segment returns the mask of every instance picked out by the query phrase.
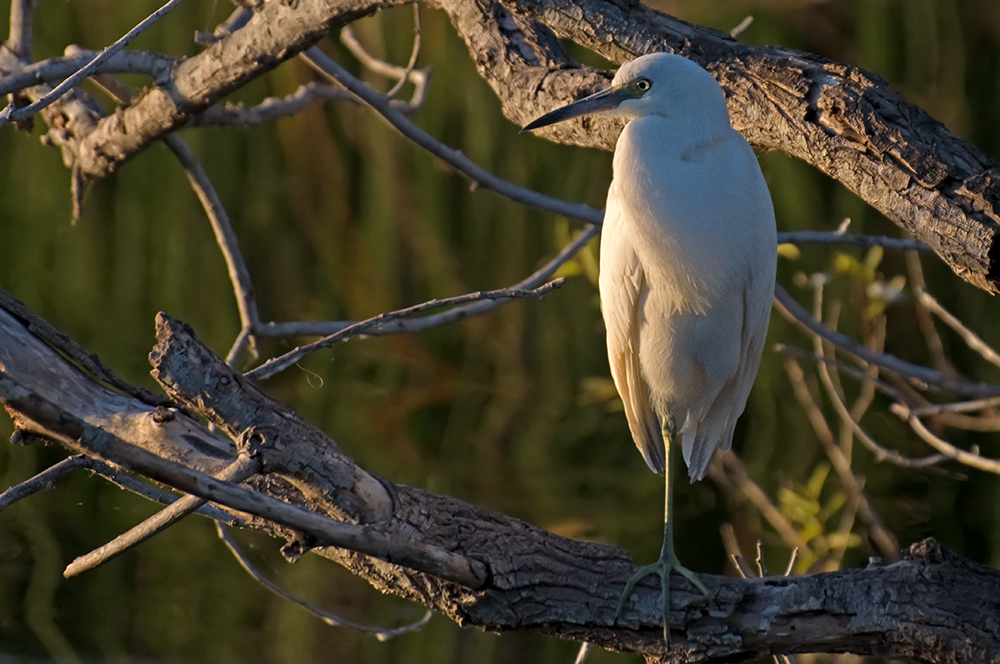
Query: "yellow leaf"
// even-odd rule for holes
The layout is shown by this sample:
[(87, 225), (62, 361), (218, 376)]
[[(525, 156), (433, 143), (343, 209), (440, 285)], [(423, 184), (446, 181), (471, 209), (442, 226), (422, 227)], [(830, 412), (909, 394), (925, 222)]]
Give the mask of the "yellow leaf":
[(778, 245), (777, 250), (778, 255), (789, 260), (798, 260), (801, 256), (801, 252), (796, 245), (788, 243), (783, 243)]

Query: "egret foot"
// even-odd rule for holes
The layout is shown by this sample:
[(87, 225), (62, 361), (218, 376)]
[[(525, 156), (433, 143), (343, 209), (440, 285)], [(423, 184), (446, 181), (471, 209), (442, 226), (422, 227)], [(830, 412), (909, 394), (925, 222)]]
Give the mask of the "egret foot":
[(680, 564), (672, 550), (668, 552), (662, 552), (659, 560), (652, 564), (644, 566), (627, 580), (616, 610), (615, 623), (620, 618), (628, 599), (631, 595), (636, 584), (644, 578), (653, 574), (659, 575), (661, 579), (661, 597), (663, 621), (663, 633), (665, 645), (669, 645), (670, 576), (671, 572), (677, 572), (689, 581), (708, 598), (712, 599), (712, 595), (699, 578), (697, 574)]

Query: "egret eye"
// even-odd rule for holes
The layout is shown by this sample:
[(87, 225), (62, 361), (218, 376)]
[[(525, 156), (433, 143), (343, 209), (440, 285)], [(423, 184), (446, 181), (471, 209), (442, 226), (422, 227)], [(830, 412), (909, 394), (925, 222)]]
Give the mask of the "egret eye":
[(641, 78), (636, 80), (634, 84), (637, 89), (642, 92), (648, 91), (651, 87), (651, 82), (647, 79)]

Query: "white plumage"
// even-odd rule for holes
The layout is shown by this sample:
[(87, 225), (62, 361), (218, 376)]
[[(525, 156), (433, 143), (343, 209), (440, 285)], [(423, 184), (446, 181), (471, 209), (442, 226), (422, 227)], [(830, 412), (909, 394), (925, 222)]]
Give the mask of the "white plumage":
[(706, 594), (710, 593), (697, 576), (679, 563), (674, 552), (672, 522), (672, 439), (678, 436), (691, 481), (702, 479), (716, 451), (730, 449), (737, 418), (742, 414), (760, 363), (773, 294), (776, 264), (776, 228), (769, 193), (753, 151), (731, 124), (722, 89), (707, 71), (681, 56), (651, 53), (622, 66), (609, 89), (551, 112), (524, 128), (532, 129), (587, 114), (612, 113), (628, 120), (616, 146), (601, 243), (600, 291), (611, 369), (635, 443), (652, 470), (665, 474), (665, 525), (660, 558), (628, 579), (616, 613), (620, 616), (636, 582), (650, 574), (660, 574), (664, 636), (667, 640), (671, 571), (678, 571)]
[(702, 479), (716, 451), (730, 449), (736, 420), (744, 409), (760, 361), (770, 313), (776, 264), (776, 230), (770, 197), (754, 153), (740, 134), (731, 128), (723, 92), (709, 72), (679, 56), (658, 53), (627, 63), (616, 75), (614, 86), (642, 76), (656, 82), (642, 98), (621, 102), (616, 112), (632, 118), (618, 140), (601, 244), (600, 287), (611, 368), (636, 445), (653, 471), (664, 473), (662, 422), (668, 421), (682, 437), (682, 451), (692, 480)]

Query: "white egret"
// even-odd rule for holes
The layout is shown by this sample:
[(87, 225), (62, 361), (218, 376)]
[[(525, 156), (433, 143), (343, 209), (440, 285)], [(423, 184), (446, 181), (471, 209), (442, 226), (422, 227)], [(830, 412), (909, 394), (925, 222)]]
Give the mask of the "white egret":
[(655, 573), (661, 576), (664, 638), (668, 639), (670, 571), (678, 571), (708, 596), (698, 577), (679, 563), (674, 552), (672, 525), (672, 473), (676, 463), (674, 449), (679, 441), (692, 483), (703, 477), (717, 450), (729, 450), (736, 422), (743, 411), (761, 359), (774, 289), (776, 262), (776, 229), (771, 199), (754, 152), (740, 134), (732, 128), (722, 88), (706, 70), (681, 56), (659, 53), (641, 57), (622, 66), (610, 88), (542, 116), (523, 129), (529, 130), (588, 114), (613, 114), (628, 121), (617, 143), (602, 232), (599, 283), (611, 371), (622, 400), (633, 440), (652, 471), (665, 475), (665, 522), (660, 559), (629, 578), (618, 605), (617, 620), (637, 580)]

